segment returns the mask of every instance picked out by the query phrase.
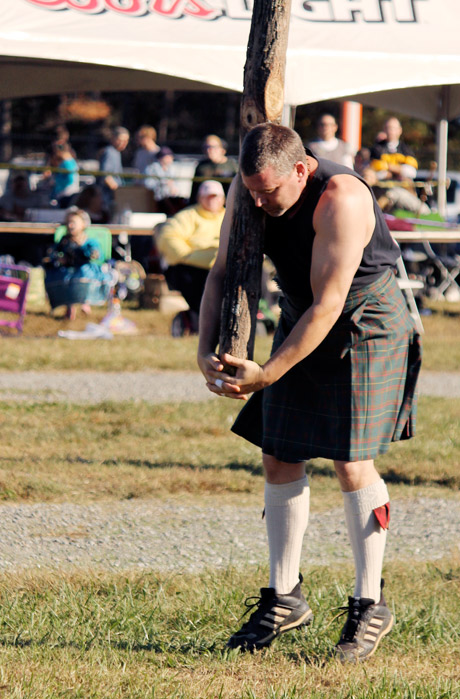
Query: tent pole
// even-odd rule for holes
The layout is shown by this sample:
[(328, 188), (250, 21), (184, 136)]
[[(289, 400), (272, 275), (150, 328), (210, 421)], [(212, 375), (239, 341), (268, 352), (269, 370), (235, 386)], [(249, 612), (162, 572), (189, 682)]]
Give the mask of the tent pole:
[(341, 120), (342, 124), (341, 131), (341, 136), (343, 140), (349, 143), (355, 154), (361, 147), (362, 125), (362, 114), (363, 108), (360, 103), (353, 101), (345, 100), (341, 106)]
[(447, 164), (448, 142), (448, 119), (450, 90), (450, 86), (443, 86), (440, 93), (439, 116), (437, 124), (437, 143), (438, 165), (438, 188), (437, 201), (438, 211), (441, 216), (445, 217), (447, 213), (446, 199), (447, 181)]
[(447, 178), (447, 161), (448, 139), (448, 123), (447, 119), (441, 119), (437, 125), (437, 140), (438, 162), (438, 180), (437, 201), (438, 211), (441, 216), (446, 217), (446, 200)]

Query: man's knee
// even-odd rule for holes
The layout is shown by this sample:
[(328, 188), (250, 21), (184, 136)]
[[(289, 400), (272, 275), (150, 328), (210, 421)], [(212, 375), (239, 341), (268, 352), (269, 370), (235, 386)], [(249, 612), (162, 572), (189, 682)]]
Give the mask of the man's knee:
[(305, 462), (299, 462), (293, 463), (281, 461), (271, 455), (263, 454), (262, 456), (266, 482), (274, 484), (280, 484), (292, 482), (303, 478), (305, 474)]
[(340, 483), (342, 490), (347, 491), (357, 490), (366, 486), (380, 479), (379, 475), (375, 468), (374, 460), (354, 461), (342, 461), (334, 460), (334, 467)]

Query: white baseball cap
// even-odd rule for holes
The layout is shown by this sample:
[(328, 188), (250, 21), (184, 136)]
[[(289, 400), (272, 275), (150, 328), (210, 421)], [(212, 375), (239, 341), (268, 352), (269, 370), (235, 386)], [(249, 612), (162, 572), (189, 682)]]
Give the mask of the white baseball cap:
[(198, 192), (198, 196), (225, 196), (224, 190), (220, 182), (213, 180), (208, 180), (203, 182), (199, 187)]

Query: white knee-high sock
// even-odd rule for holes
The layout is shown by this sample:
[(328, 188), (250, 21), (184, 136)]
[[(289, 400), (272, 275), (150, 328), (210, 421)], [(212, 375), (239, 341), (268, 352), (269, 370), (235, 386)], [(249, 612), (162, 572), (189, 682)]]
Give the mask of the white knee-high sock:
[(304, 534), (308, 523), (309, 513), (309, 488), (307, 476), (301, 479), (290, 483), (277, 485), (265, 483), (265, 514), (270, 556), (270, 578), (269, 587), (274, 588), (278, 594), (288, 594), (299, 581), (299, 569), (301, 552)]
[(380, 480), (362, 489), (351, 492), (342, 492), (344, 500), (345, 516), (349, 536), (355, 562), (356, 578), (354, 596), (370, 598), (378, 602), (380, 598), (380, 584), (387, 530), (382, 528), (374, 513), (374, 509), (383, 506), (389, 502), (388, 490), (384, 481)]

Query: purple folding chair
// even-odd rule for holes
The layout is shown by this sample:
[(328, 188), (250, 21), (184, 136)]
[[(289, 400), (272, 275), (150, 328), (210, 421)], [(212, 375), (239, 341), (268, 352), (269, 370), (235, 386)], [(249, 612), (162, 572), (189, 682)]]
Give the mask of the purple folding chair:
[(26, 310), (26, 297), (29, 280), (29, 271), (28, 267), (0, 263), (0, 312), (18, 316), (16, 319), (0, 317), (0, 326), (6, 326), (10, 328), (15, 328), (21, 335), (23, 328), (23, 323)]

